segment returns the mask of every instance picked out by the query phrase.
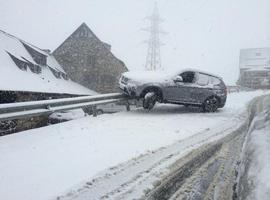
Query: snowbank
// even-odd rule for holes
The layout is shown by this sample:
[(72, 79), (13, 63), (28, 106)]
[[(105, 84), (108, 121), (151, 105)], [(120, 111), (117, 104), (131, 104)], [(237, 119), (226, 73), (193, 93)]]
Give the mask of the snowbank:
[(248, 180), (248, 184), (250, 189), (247, 199), (254, 200), (268, 200), (270, 197), (270, 138), (270, 109), (269, 109), (257, 116), (254, 120), (253, 126), (251, 128), (252, 132), (250, 133), (250, 137), (247, 145), (248, 147), (249, 160), (250, 160), (247, 176)]
[(151, 112), (140, 110), (142, 109), (108, 115), (102, 115), (96, 118), (88, 117), (51, 126), (22, 132), (17, 134), (6, 136), (0, 138), (0, 199), (11, 200), (17, 199), (38, 200), (46, 200), (57, 196), (64, 193), (73, 187), (89, 179), (99, 172), (113, 166), (145, 153), (173, 143), (177, 141), (191, 136), (201, 131), (219, 126), (232, 120), (232, 116), (236, 116), (243, 111), (247, 102), (256, 96), (264, 94), (261, 90), (254, 92), (246, 92), (229, 94), (227, 105), (217, 113), (202, 113), (195, 109), (174, 105), (159, 105)]

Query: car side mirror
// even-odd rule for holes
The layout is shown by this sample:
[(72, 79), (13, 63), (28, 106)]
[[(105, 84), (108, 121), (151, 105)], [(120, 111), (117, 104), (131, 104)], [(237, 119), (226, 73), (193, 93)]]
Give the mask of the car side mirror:
[(173, 81), (176, 83), (177, 82), (183, 82), (183, 78), (180, 76), (176, 76)]

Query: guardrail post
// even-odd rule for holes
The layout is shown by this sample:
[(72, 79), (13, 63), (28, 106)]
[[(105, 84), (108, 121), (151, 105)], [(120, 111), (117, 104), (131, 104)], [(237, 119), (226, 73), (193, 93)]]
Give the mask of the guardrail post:
[(126, 102), (126, 110), (129, 111), (130, 111), (130, 104), (128, 100)]
[(97, 117), (97, 107), (95, 106), (92, 107), (93, 117)]

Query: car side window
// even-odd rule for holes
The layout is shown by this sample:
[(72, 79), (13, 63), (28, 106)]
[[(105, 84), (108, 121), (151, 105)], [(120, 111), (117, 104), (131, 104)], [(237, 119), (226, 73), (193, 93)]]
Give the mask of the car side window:
[(185, 72), (179, 75), (182, 77), (184, 83), (193, 83), (195, 79), (195, 73), (193, 72)]
[(211, 76), (210, 83), (210, 84), (215, 85), (219, 85), (221, 82), (218, 78), (212, 77)]
[(198, 77), (197, 84), (201, 86), (205, 86), (209, 84), (209, 79), (210, 77), (209, 76), (204, 74), (198, 73)]

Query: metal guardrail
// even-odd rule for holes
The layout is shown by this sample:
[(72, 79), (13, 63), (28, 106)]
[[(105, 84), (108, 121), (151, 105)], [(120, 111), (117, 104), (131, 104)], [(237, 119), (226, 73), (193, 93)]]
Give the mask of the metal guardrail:
[(128, 102), (128, 98), (124, 94), (116, 93), (111, 93), (109, 94), (98, 95), (90, 96), (77, 97), (49, 100), (38, 101), (24, 102), (16, 103), (0, 104), (0, 121), (18, 119), (29, 117), (32, 117), (51, 114), (57, 111), (72, 110), (71, 109), (93, 107), (93, 114), (96, 115), (95, 110), (96, 112), (96, 106), (101, 105), (112, 103), (116, 103), (126, 101)]

